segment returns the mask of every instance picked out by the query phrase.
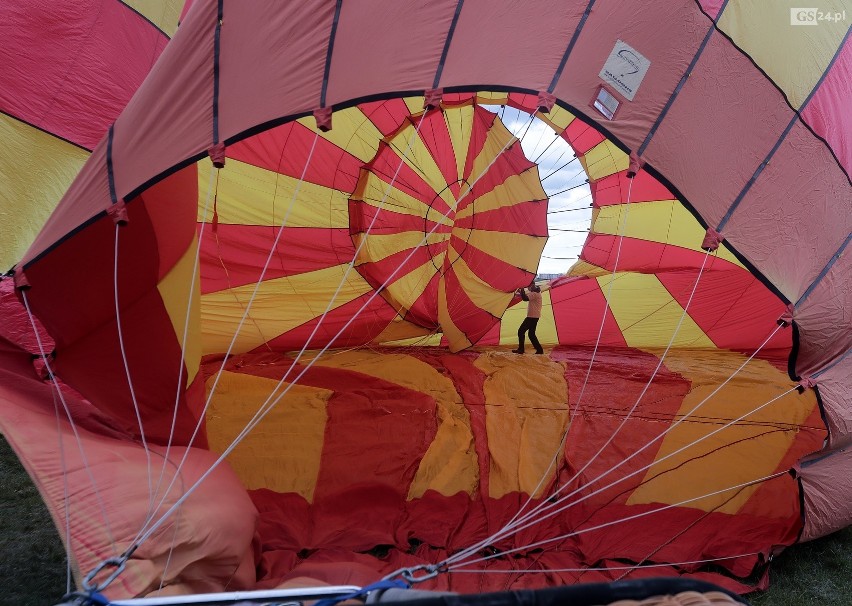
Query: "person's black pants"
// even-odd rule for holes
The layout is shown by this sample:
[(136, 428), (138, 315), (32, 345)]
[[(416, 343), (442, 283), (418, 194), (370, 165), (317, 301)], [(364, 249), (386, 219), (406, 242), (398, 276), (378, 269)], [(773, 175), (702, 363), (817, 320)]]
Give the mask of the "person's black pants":
[(535, 318), (527, 317), (521, 324), (518, 330), (518, 340), (519, 344), (518, 349), (522, 352), (524, 349), (525, 333), (529, 332), (529, 339), (537, 353), (542, 353), (543, 350), (536, 336), (536, 328), (539, 318)]

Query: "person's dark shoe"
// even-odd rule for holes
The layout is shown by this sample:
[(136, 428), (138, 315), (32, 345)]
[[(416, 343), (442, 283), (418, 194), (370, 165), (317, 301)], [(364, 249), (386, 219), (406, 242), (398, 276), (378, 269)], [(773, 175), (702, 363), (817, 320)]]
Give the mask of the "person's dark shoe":
[(524, 354), (524, 350), (522, 349), (515, 349), (511, 351), (513, 352), (512, 353), (520, 354)]
[(542, 350), (537, 350), (535, 353), (539, 355), (544, 354), (544, 351)]

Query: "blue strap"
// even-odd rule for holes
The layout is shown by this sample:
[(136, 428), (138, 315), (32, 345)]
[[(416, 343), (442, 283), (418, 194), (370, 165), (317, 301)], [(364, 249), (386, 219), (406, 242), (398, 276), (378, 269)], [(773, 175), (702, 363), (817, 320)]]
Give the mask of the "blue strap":
[(358, 591), (348, 594), (332, 598), (323, 599), (316, 602), (314, 606), (333, 606), (345, 600), (361, 598), (365, 596), (372, 591), (392, 588), (409, 589), (410, 585), (406, 582), (401, 580), (382, 580), (364, 587)]

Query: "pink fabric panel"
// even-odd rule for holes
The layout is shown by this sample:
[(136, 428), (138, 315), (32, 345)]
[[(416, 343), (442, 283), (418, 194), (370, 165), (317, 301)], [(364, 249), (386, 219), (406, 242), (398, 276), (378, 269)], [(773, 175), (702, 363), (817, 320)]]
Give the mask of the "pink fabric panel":
[(692, 2), (643, 3), (640, 11), (634, 4), (617, 0), (604, 0), (596, 3), (574, 48), (554, 93), (559, 98), (567, 101), (588, 115), (600, 118), (599, 114), (589, 106), (599, 85), (603, 83), (599, 74), (616, 41), (623, 40), (652, 63), (633, 101), (626, 101), (617, 94), (622, 102), (615, 121), (601, 120), (609, 130), (632, 150), (639, 147), (668, 100), (711, 24)]
[(699, 3), (702, 7), (705, 12), (711, 17), (715, 19), (717, 16), (721, 7), (725, 0), (699, 0)]
[[(797, 372), (803, 376), (808, 376), (831, 364), (852, 350), (852, 322), (849, 317), (852, 306), (852, 289), (849, 284), (852, 276), (852, 245), (848, 245), (844, 254), (834, 264), (826, 275), (800, 305), (794, 314), (794, 319), (799, 329), (800, 341), (800, 348), (797, 360)], [(852, 380), (852, 374), (848, 374), (847, 381)]]
[(818, 135), (826, 139), (848, 174), (852, 172), (852, 108), (849, 103), (852, 98), (852, 43), (848, 40), (830, 71), (802, 114), (804, 119)]
[[(803, 465), (800, 471), (804, 495), (804, 526), (802, 534), (802, 541), (812, 540), (829, 534), (852, 524), (852, 510), (848, 505), (852, 500), (852, 483), (848, 482), (848, 471), (852, 463), (852, 449), (830, 451), (827, 455), (819, 455), (812, 463)], [(846, 372), (852, 371), (849, 367)]]
[(107, 142), (104, 138), (96, 147), (65, 195), (47, 221), (24, 256), (20, 266), (24, 266), (42, 251), (62, 238), (72, 230), (111, 205), (106, 162), (106, 154)]
[[(215, 3), (197, 2), (190, 11), (185, 22), (178, 30), (157, 64), (129, 103), (114, 127), (113, 160), (117, 196), (122, 198), (153, 176), (168, 170), (183, 160), (212, 147), (213, 65), (213, 25), (216, 14)], [(190, 205), (198, 202), (186, 200)]]
[(852, 442), (852, 390), (848, 388), (849, 377), (852, 377), (852, 353), (849, 353), (836, 364), (817, 377), (817, 385), (822, 401), (829, 433), (829, 447), (835, 449), (849, 446)]
[[(279, 2), (272, 0), (252, 2), (252, 10), (246, 10), (242, 2), (226, 2), (224, 8), (224, 24), (222, 30), (220, 108), (221, 139), (225, 140), (253, 126), (288, 115), (303, 114), (318, 108), (328, 44), (334, 12), (334, 2), (307, 1), (303, 2)], [(204, 64), (212, 66), (212, 54)], [(352, 66), (352, 71), (361, 72), (360, 67)], [(211, 34), (215, 19), (209, 21)], [(207, 2), (215, 10), (216, 2)]]
[[(382, 0), (360, 0), (356, 2), (344, 2), (334, 43), (334, 54), (331, 66), (328, 91), (328, 105), (380, 92), (422, 90), (431, 88), (456, 5), (456, 0), (421, 2), (410, 0), (398, 0), (390, 3)], [(334, 3), (325, 3), (333, 9)], [(313, 7), (305, 10), (316, 11)]]
[(9, 2), (0, 3), (0, 66), (0, 110), (88, 149), (93, 148), (139, 86), (168, 41), (168, 37), (135, 12), (120, 2), (103, 2), (99, 0), (86, 0), (72, 3), (40, 2), (17, 3)]
[(852, 230), (852, 193), (848, 180), (831, 156), (825, 145), (814, 137), (801, 123), (797, 122), (775, 155), (737, 208), (723, 232), (726, 240), (742, 253), (791, 301), (796, 302), (821, 271)]
[(509, 84), (534, 90), (546, 90), (550, 83), (585, 7), (585, 3), (570, 3), (551, 0), (520, 9), (516, 3), (496, 3), (491, 0), (465, 0), (449, 51), (441, 82), (444, 87), (475, 84)]
[(719, 34), (714, 34), (690, 77), (643, 155), (644, 159), (668, 178), (713, 227), (717, 225), (759, 164), (767, 155), (794, 115), (779, 91), (757, 72), (749, 60), (730, 45), (729, 41)]

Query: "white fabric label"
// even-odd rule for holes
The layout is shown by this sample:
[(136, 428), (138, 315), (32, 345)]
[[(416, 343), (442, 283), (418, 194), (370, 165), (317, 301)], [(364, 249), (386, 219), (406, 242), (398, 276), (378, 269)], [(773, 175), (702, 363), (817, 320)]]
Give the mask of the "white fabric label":
[(599, 74), (600, 78), (629, 100), (633, 99), (644, 77), (650, 66), (650, 61), (623, 41), (618, 40)]

